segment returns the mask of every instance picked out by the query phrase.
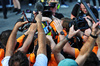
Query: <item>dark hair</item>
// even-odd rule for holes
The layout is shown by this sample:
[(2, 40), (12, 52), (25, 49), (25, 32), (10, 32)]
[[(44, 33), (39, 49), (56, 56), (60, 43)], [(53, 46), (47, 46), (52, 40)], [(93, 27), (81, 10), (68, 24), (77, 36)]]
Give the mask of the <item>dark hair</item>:
[(66, 28), (66, 31), (69, 32), (69, 22), (71, 22), (73, 20), (69, 18), (61, 18), (61, 19), (63, 22), (62, 26), (64, 27), (62, 28)]
[(91, 52), (89, 56), (85, 62), (83, 66), (99, 66), (99, 59), (98, 58), (94, 52)]
[(90, 0), (85, 0), (86, 3), (90, 3)]
[(19, 66), (29, 66), (29, 62), (28, 59), (24, 53), (20, 51), (17, 51), (16, 53), (12, 55), (9, 61), (9, 66), (15, 66), (17, 64)]
[[(51, 49), (49, 45), (47, 43), (46, 46), (47, 54), (48, 62), (51, 58)], [(35, 47), (34, 53), (35, 55), (35, 59), (37, 55), (38, 45), (38, 43)]]
[(3, 44), (0, 42), (0, 48), (4, 49), (5, 50), (6, 50)]
[(7, 30), (3, 31), (0, 35), (0, 40), (1, 42), (4, 46), (5, 47), (7, 43), (7, 41), (12, 31), (13, 30)]
[[(30, 46), (29, 47), (27, 53), (32, 53), (32, 52), (34, 48), (34, 40), (37, 38), (34, 36)], [(23, 44), (24, 43), (28, 35), (26, 35), (23, 40)]]

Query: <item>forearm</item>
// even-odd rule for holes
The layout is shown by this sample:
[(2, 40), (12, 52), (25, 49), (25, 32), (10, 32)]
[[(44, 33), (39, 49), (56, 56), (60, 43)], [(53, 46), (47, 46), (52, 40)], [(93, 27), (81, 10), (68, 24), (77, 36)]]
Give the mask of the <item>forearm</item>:
[(39, 46), (38, 50), (37, 55), (39, 54), (43, 54), (47, 55), (46, 50), (46, 36), (42, 26), (42, 23), (41, 22), (37, 22), (38, 32), (38, 40), (39, 44), (38, 42)]
[[(94, 38), (90, 36), (86, 42), (81, 49), (80, 53), (76, 59), (75, 60), (78, 64), (79, 66), (83, 66), (83, 65), (85, 62), (87, 58), (90, 54), (90, 51), (91, 53), (94, 46), (95, 45), (96, 39), (94, 39)], [(92, 35), (94, 35), (93, 33)]]
[(57, 44), (53, 49), (53, 53), (60, 53), (62, 49), (66, 43), (67, 41), (65, 37), (64, 39)]
[(34, 33), (34, 32), (30, 33), (29, 34), (22, 47), (22, 50), (20, 50), (26, 53), (33, 39)]
[[(45, 38), (46, 40), (46, 36), (42, 26), (42, 23), (40, 22), (38, 22), (38, 39), (40, 46), (42, 44), (43, 44), (43, 46), (46, 41)], [(40, 43), (41, 43), (41, 44), (40, 44)]]
[[(92, 50), (95, 44), (96, 40), (95, 38), (94, 40), (94, 38), (90, 36), (82, 48), (80, 54), (82, 55), (87, 54), (88, 55)], [(91, 34), (95, 36), (95, 33), (92, 32)]]
[(71, 46), (68, 41), (64, 46), (63, 49), (64, 52), (74, 57), (75, 57), (75, 48), (71, 47)]
[(96, 42), (98, 46), (98, 49), (97, 56), (100, 61), (100, 35), (99, 33), (97, 40), (97, 42)]
[(65, 59), (63, 55), (60, 53), (63, 47), (66, 43), (67, 42), (66, 38), (64, 39), (57, 44), (53, 49), (52, 51), (55, 57), (55, 59), (57, 62), (58, 64), (61, 60)]
[(16, 29), (15, 26), (10, 36), (9, 37), (6, 48), (6, 52), (5, 56), (11, 56), (13, 53), (15, 46), (16, 39), (17, 31), (19, 29)]

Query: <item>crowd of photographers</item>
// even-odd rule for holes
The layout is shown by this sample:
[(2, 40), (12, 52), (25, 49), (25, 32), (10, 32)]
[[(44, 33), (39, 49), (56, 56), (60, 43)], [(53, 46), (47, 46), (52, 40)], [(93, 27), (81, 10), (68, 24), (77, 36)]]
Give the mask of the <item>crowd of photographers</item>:
[[(23, 12), (23, 16), (17, 20), (17, 21), (13, 29), (14, 30), (9, 30), (3, 31), (0, 35), (0, 66), (99, 66), (100, 64), (100, 27), (99, 29), (100, 24), (98, 12), (94, 7), (90, 6), (90, 0), (85, 0), (86, 3), (93, 13), (96, 18), (97, 18), (98, 22), (95, 22), (91, 16), (91, 13), (89, 13), (83, 3), (77, 3), (74, 7), (71, 13), (71, 18), (66, 18), (60, 13), (56, 13), (58, 1), (52, 0), (51, 0), (46, 3), (42, 3), (38, 2), (36, 8), (37, 8), (37, 12), (33, 11), (32, 13), (30, 10), (26, 10), (26, 12)], [(17, 33), (19, 31), (26, 31), (23, 35), (16, 39)], [(41, 9), (38, 9), (38, 7), (41, 7)], [(35, 17), (32, 17), (33, 16)]]

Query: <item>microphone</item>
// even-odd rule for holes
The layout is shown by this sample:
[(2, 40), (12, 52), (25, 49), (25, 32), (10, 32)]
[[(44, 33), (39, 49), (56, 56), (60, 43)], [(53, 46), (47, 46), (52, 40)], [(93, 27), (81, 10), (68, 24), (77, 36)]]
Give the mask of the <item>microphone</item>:
[(43, 11), (44, 7), (42, 3), (41, 2), (37, 2), (35, 5), (35, 7), (37, 10), (38, 11)]

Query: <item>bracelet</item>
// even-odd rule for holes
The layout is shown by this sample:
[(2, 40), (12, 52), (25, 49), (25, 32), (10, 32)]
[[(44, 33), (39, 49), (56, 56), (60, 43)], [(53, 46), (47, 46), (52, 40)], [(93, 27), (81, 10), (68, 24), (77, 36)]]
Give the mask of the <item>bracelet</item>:
[(96, 36), (92, 36), (94, 35), (90, 34), (91, 37), (95, 39), (98, 37)]

